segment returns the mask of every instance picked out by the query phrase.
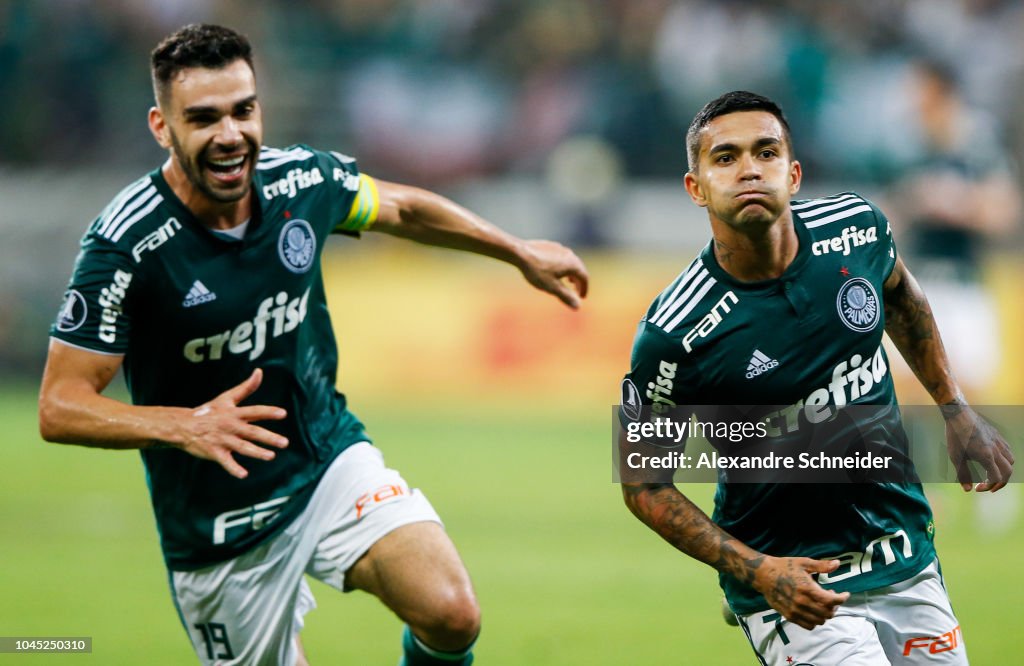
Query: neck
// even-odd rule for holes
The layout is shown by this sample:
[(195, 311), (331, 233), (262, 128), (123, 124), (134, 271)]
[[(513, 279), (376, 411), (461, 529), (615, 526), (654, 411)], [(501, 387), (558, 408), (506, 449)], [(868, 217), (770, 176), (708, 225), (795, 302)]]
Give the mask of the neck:
[(793, 224), (791, 212), (787, 209), (785, 213), (768, 226), (758, 229), (740, 231), (712, 218), (715, 257), (722, 269), (739, 281), (752, 282), (779, 278), (796, 257), (800, 244)]
[(168, 185), (177, 197), (202, 224), (211, 229), (229, 229), (237, 226), (251, 217), (251, 198), (248, 194), (237, 201), (229, 202), (222, 202), (211, 199), (192, 184), (173, 156), (167, 160), (162, 167), (161, 172)]

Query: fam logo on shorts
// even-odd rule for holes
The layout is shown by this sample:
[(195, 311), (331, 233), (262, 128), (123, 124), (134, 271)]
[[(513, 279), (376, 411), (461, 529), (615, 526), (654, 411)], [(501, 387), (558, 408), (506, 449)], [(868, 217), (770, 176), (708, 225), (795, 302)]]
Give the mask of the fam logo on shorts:
[(355, 503), (357, 521), (367, 512), (377, 507), (382, 503), (399, 498), (407, 497), (411, 495), (411, 491), (407, 485), (401, 484), (388, 484), (370, 492), (365, 493), (358, 498)]
[(641, 403), (640, 394), (634, 383), (628, 377), (622, 381), (622, 397), (621, 408), (622, 412), (629, 420), (634, 422), (639, 420), (641, 413)]
[(292, 272), (300, 274), (308, 271), (313, 262), (316, 246), (316, 238), (310, 225), (307, 221), (300, 219), (293, 219), (283, 226), (279, 239), (279, 255), (284, 266)]
[(877, 295), (871, 283), (864, 278), (856, 277), (845, 282), (838, 293), (836, 302), (839, 315), (849, 329), (859, 332), (864, 332), (872, 330), (878, 322), (880, 317), (880, 309)]
[(65, 299), (59, 312), (56, 327), (58, 331), (65, 332), (70, 332), (75, 330), (82, 326), (86, 319), (87, 315), (87, 304), (85, 299), (81, 293), (76, 290), (70, 289), (65, 296)]

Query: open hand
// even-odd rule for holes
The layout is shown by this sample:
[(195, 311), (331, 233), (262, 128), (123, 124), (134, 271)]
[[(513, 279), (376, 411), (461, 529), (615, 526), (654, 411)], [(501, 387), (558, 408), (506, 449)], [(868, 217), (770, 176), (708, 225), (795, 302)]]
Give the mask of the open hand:
[(275, 456), (275, 452), (256, 444), (280, 448), (288, 446), (287, 438), (251, 423), (256, 421), (285, 419), (286, 411), (279, 407), (263, 405), (239, 406), (241, 402), (257, 390), (262, 380), (262, 369), (256, 369), (246, 380), (193, 410), (189, 419), (185, 419), (182, 424), (186, 434), (178, 447), (196, 457), (217, 462), (231, 475), (242, 480), (249, 474), (233, 457), (235, 453), (262, 460), (272, 460)]

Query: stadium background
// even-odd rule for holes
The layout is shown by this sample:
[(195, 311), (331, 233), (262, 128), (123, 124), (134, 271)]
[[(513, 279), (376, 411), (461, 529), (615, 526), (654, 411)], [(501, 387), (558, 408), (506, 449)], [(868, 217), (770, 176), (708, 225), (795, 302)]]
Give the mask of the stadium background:
[[(480, 664), (751, 663), (744, 637), (719, 619), (714, 572), (674, 552), (628, 514), (609, 475), (610, 416), (636, 322), (652, 298), (708, 238), (706, 220), (681, 189), (684, 127), (702, 102), (730, 88), (754, 89), (779, 99), (790, 115), (808, 195), (854, 189), (888, 205), (920, 149), (910, 81), (914, 60), (925, 55), (951, 63), (972, 109), (998, 130), (1006, 155), (1016, 160), (1024, 143), (1024, 117), (1015, 112), (1024, 94), (1024, 13), (1019, 2), (961, 0), (728, 2), (647, 0), (518, 2), (497, 0), (263, 2), (7, 0), (0, 2), (0, 348), (0, 408), (6, 437), (0, 501), (0, 635), (93, 636), (93, 656), (19, 658), (27, 661), (172, 664), (188, 662), (188, 649), (168, 595), (138, 456), (42, 444), (35, 429), (35, 395), (47, 337), (84, 226), (122, 185), (162, 159), (144, 127), (150, 96), (146, 55), (160, 37), (187, 21), (218, 21), (247, 32), (255, 44), (268, 145), (302, 142), (355, 155), (370, 174), (438, 189), (518, 234), (567, 241), (589, 260), (593, 293), (579, 314), (533, 292), (506, 266), (371, 236), (357, 242), (340, 239), (328, 247), (325, 269), (341, 350), (340, 384), (392, 463), (433, 498), (471, 570), (485, 611)], [(944, 571), (975, 664), (1013, 663), (1021, 583), (1010, 568), (1024, 544), (1018, 487), (1007, 488), (1007, 499), (964, 497), (953, 486), (931, 486)], [(342, 597), (321, 586), (304, 638), (313, 663), (394, 663), (400, 624), (365, 594)], [(973, 397), (988, 404), (1024, 403), (1019, 274), (1024, 267), (1020, 222), (987, 248), (982, 275), (999, 308), (1000, 370)], [(707, 509), (713, 488), (689, 489)], [(898, 240), (907, 228), (893, 217)]]

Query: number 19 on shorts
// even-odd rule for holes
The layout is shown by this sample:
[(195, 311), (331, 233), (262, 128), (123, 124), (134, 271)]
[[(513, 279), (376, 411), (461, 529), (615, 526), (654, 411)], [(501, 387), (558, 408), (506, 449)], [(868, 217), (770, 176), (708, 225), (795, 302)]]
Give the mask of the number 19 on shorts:
[(225, 625), (221, 623), (211, 622), (206, 623), (197, 623), (194, 625), (202, 634), (207, 653), (207, 658), (211, 660), (215, 659), (234, 659), (234, 655), (229, 641)]

